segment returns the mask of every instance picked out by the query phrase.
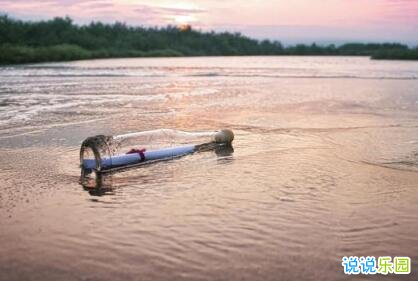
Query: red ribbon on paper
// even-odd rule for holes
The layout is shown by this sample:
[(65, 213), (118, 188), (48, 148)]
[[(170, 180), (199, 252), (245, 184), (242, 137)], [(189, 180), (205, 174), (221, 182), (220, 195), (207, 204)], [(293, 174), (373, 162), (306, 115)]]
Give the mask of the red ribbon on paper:
[(135, 153), (139, 154), (140, 158), (140, 162), (144, 161), (145, 159), (144, 151), (145, 153), (146, 149), (145, 149), (134, 149), (134, 148), (132, 149), (125, 154), (135, 154)]

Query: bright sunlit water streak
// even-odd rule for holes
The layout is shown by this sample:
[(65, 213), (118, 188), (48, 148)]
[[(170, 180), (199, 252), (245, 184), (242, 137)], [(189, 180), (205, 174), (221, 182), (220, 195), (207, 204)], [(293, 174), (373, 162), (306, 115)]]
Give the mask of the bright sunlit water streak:
[[(211, 58), (171, 58), (100, 60), (1, 67), (0, 72), (0, 223), (0, 280), (122, 280), (131, 279), (152, 280), (182, 279), (195, 280), (345, 280), (340, 263), (341, 257), (350, 255), (411, 256), (414, 274), (405, 278), (415, 280), (418, 255), (418, 62), (378, 61), (353, 57), (217, 57)], [(90, 181), (88, 187), (79, 186), (78, 150), (82, 139), (97, 134), (115, 135), (160, 128), (173, 128), (189, 131), (209, 131), (229, 127), (235, 131), (234, 151), (209, 151), (129, 170)], [(91, 187), (101, 184), (101, 190)]]

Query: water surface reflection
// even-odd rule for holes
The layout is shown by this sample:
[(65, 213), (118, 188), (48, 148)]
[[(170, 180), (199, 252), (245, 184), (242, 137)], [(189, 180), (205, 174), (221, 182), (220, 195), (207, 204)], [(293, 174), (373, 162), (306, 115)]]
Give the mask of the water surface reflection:
[[(13, 280), (282, 280), (346, 280), (340, 263), (342, 256), (410, 256), (414, 273), (402, 279), (416, 280), (418, 254), (418, 62), (374, 61), (359, 57), (220, 57), (216, 58), (173, 58), (102, 60), (0, 68), (0, 132), (0, 279)], [(113, 135), (160, 128), (172, 128), (189, 131), (205, 131), (231, 127), (236, 135), (233, 150), (209, 151), (106, 175), (80, 175), (78, 155), (81, 141), (87, 137), (100, 134)], [(397, 280), (399, 276), (389, 275), (384, 280)]]

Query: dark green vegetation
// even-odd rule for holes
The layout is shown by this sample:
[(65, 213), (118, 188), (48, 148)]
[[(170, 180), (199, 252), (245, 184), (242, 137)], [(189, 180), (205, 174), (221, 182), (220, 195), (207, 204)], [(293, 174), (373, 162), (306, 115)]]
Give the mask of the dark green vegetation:
[(375, 44), (347, 44), (337, 47), (335, 45), (321, 46), (315, 44), (309, 45), (298, 45), (284, 48), (280, 42), (267, 40), (259, 41), (246, 37), (238, 33), (227, 33), (203, 32), (194, 30), (189, 26), (182, 28), (170, 26), (159, 28), (131, 27), (123, 23), (105, 24), (96, 21), (84, 26), (75, 25), (70, 18), (55, 18), (48, 21), (28, 22), (12, 19), (3, 14), (0, 18), (0, 64), (6, 64), (100, 58), (129, 57), (181, 56), (252, 55), (354, 55), (371, 56), (377, 59), (418, 59), (418, 49), (410, 49), (405, 45), (395, 43)]
[(399, 50), (395, 49), (396, 50), (381, 50), (376, 52), (372, 54), (372, 58), (375, 59), (382, 59), (403, 60), (418, 60), (418, 47), (414, 49), (403, 50)]

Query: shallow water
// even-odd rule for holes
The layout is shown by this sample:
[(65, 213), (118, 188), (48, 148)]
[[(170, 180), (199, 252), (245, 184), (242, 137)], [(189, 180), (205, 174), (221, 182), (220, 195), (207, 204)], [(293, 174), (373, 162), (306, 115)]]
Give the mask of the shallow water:
[[(209, 58), (186, 58), (116, 59), (0, 67), (0, 280), (346, 280), (341, 264), (341, 256), (409, 256), (412, 260), (412, 275), (356, 276), (355, 280), (417, 280), (418, 253), (418, 62), (373, 61), (366, 58), (336, 57), (213, 57)], [(173, 128), (189, 131), (205, 131), (223, 128), (232, 128), (236, 135), (233, 151), (209, 151), (114, 174), (89, 183), (100, 188), (80, 186), (79, 147), (84, 138), (97, 134), (119, 134), (156, 128)]]

